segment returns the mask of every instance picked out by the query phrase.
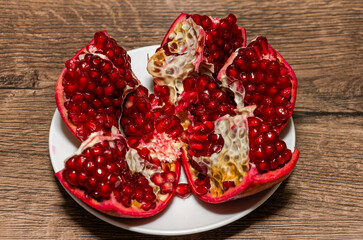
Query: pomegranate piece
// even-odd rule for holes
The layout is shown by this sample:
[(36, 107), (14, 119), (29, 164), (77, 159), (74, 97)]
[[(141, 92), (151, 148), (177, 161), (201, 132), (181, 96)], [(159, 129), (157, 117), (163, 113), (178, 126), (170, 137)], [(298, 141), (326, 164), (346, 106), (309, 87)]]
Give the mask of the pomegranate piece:
[[(188, 159), (183, 159), (183, 165), (189, 184), (196, 195), (206, 202), (217, 203), (251, 195), (261, 191), (281, 181), (287, 177), (296, 163), (299, 154), (296, 149), (293, 154), (279, 138), (274, 128), (262, 119), (254, 116), (255, 106), (243, 107), (243, 94), (231, 91), (228, 86), (224, 87), (212, 78), (205, 75), (201, 75), (197, 77), (187, 77), (183, 82), (184, 90), (178, 99), (178, 104), (175, 110), (178, 116), (188, 116), (182, 124), (185, 128), (182, 138), (188, 146)], [(241, 102), (236, 103), (236, 99)]]
[(138, 82), (131, 69), (130, 58), (125, 50), (117, 44), (115, 40), (109, 37), (105, 31), (95, 33), (93, 40), (87, 46), (83, 48), (73, 57), (65, 63), (66, 67), (62, 71), (57, 82), (56, 89), (56, 100), (58, 109), (64, 121), (73, 134), (81, 141), (85, 140), (93, 132), (99, 131), (106, 132), (110, 132), (112, 126), (118, 127), (118, 120), (121, 114), (121, 104), (123, 94), (126, 88), (133, 88)]
[[(282, 181), (288, 177), (296, 163), (299, 155), (299, 151), (295, 149), (293, 153), (287, 148), (285, 143), (279, 139), (278, 134), (267, 124), (261, 119), (253, 116), (254, 106), (235, 109), (235, 115), (224, 115), (215, 120), (213, 130), (209, 132), (209, 136), (213, 136), (223, 140), (223, 144), (217, 148), (211, 148), (216, 151), (206, 151), (204, 146), (211, 146), (211, 138), (195, 140), (195, 132), (200, 131), (199, 127), (204, 127), (197, 122), (196, 127), (189, 127), (187, 131), (190, 136), (185, 139), (189, 144), (188, 159), (183, 159), (183, 167), (192, 190), (199, 198), (207, 202), (214, 203), (218, 203), (252, 195), (268, 188)], [(201, 150), (192, 148), (196, 141), (202, 146)]]
[(197, 14), (191, 15), (182, 13), (173, 23), (162, 41), (161, 46), (149, 60), (147, 68), (148, 72), (154, 77), (154, 81), (159, 85), (164, 85), (169, 87), (171, 92), (171, 100), (174, 104), (177, 100), (177, 96), (183, 92), (183, 86), (181, 83), (185, 77), (189, 76), (196, 73), (204, 73), (216, 75), (234, 50), (238, 48), (246, 46), (246, 32), (244, 28), (240, 27), (236, 24), (237, 20), (233, 14), (229, 14), (225, 19), (219, 19), (207, 16), (202, 16)]
[[(138, 155), (136, 150), (131, 148), (127, 144), (126, 140), (114, 127), (111, 133), (107, 136), (100, 132), (92, 133), (82, 144), (75, 155), (66, 160), (64, 169), (56, 173), (56, 175), (64, 187), (75, 196), (87, 204), (96, 209), (110, 215), (120, 217), (138, 218), (152, 216), (163, 210), (173, 197), (175, 188), (180, 176), (180, 161), (177, 160), (168, 162), (169, 167), (166, 172), (161, 168), (156, 168), (150, 163)], [(164, 183), (156, 184), (152, 179), (156, 176), (162, 176)]]
[(256, 105), (257, 107), (253, 113), (258, 117), (263, 118), (265, 123), (272, 127), (276, 132), (280, 133), (292, 115), (296, 99), (297, 79), (292, 69), (279, 53), (271, 47), (265, 37), (258, 37), (245, 48), (238, 49), (234, 52), (220, 71), (217, 78), (223, 87), (228, 87), (234, 92), (238, 94), (241, 92), (245, 93), (243, 100), (235, 100), (242, 106)]

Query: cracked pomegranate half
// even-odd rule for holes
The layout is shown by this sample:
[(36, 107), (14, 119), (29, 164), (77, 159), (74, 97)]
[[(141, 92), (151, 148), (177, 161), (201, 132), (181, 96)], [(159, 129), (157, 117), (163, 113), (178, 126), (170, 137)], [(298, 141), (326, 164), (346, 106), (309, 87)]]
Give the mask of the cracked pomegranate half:
[(203, 73), (216, 76), (233, 51), (238, 48), (246, 46), (246, 32), (244, 28), (240, 27), (236, 24), (237, 20), (234, 14), (229, 14), (225, 19), (219, 19), (207, 16), (202, 16), (197, 14), (191, 15), (182, 13), (173, 23), (162, 41), (161, 46), (149, 60), (147, 68), (148, 72), (154, 77), (154, 81), (160, 85), (166, 85), (170, 87), (171, 95), (171, 101), (175, 104), (177, 96), (183, 92), (183, 86), (182, 82), (184, 78), (190, 75), (198, 73), (203, 74)]
[(183, 158), (183, 167), (192, 190), (198, 197), (207, 202), (218, 203), (252, 195), (270, 187), (282, 181), (287, 178), (295, 165), (300, 153), (295, 149), (293, 153), (287, 148), (285, 143), (280, 139), (276, 131), (262, 120), (252, 114), (256, 106), (241, 107), (235, 102), (234, 94), (227, 91), (216, 82), (213, 78), (203, 75), (198, 77), (188, 77), (183, 81), (184, 91), (180, 96), (176, 110), (179, 116), (188, 116), (183, 124), (186, 129), (182, 137), (183, 141), (188, 144), (188, 158)]
[(83, 48), (73, 57), (65, 63), (66, 67), (62, 71), (58, 79), (56, 86), (56, 103), (61, 116), (69, 129), (80, 141), (84, 141), (91, 133), (96, 131), (109, 132), (112, 126), (118, 126), (118, 121), (121, 114), (121, 108), (122, 96), (126, 89), (132, 89), (138, 82), (131, 69), (131, 60), (126, 51), (116, 43), (114, 39), (109, 37), (106, 31), (95, 33), (93, 40)]
[[(220, 71), (217, 78), (221, 83), (222, 86), (227, 87), (235, 93), (238, 98), (236, 101), (247, 106), (256, 105), (257, 107), (254, 112), (256, 116), (261, 118), (273, 129), (278, 133), (280, 133), (292, 115), (296, 99), (297, 79), (290, 65), (284, 60), (280, 54), (269, 45), (266, 37), (258, 37), (245, 48), (238, 49), (234, 52)], [(244, 95), (242, 103), (240, 100), (242, 95)]]
[(138, 150), (129, 147), (124, 137), (113, 127), (112, 132), (107, 135), (101, 132), (92, 133), (88, 139), (84, 141), (78, 150), (75, 155), (66, 160), (64, 169), (56, 173), (57, 178), (68, 191), (88, 205), (104, 213), (114, 216), (120, 217), (137, 218), (153, 216), (163, 210), (168, 204), (174, 195), (176, 186), (179, 180), (181, 164), (179, 160), (170, 160), (166, 163), (167, 167), (158, 166), (144, 159), (142, 155), (139, 155)]

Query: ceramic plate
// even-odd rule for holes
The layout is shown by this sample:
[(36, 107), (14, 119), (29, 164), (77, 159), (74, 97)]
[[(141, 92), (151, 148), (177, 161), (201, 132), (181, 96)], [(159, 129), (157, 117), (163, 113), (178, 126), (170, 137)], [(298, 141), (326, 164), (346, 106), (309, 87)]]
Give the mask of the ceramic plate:
[[(277, 185), (272, 188), (250, 197), (216, 205), (203, 202), (194, 196), (192, 196), (186, 199), (174, 198), (165, 210), (153, 217), (142, 219), (123, 219), (111, 217), (95, 210), (76, 198), (70, 194), (78, 204), (97, 217), (105, 221), (118, 227), (132, 231), (148, 234), (163, 235), (181, 235), (197, 233), (221, 227), (247, 215), (263, 203), (275, 192), (279, 185)], [(68, 157), (72, 156), (81, 143), (72, 135), (62, 120), (57, 109), (54, 114), (50, 128), (49, 139), (49, 148), (52, 165), (55, 172), (57, 172), (64, 168), (64, 162)], [(152, 90), (152, 77), (146, 72), (147, 57), (152, 55), (158, 46), (150, 46), (132, 50), (128, 52), (132, 59), (132, 68), (135, 74), (144, 86)], [(282, 139), (286, 142), (289, 149), (295, 148), (295, 130), (292, 118), (281, 134)], [(184, 172), (182, 171), (180, 182), (186, 182), (186, 178)]]

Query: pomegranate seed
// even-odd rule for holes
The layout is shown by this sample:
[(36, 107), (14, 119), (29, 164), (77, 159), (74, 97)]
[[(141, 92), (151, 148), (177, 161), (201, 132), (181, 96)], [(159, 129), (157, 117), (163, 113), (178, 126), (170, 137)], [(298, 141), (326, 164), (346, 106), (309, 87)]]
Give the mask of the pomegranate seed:
[(169, 182), (166, 182), (162, 184), (161, 187), (161, 194), (167, 194), (172, 192), (173, 190), (173, 183)]
[(164, 175), (165, 181), (172, 183), (174, 183), (176, 180), (176, 176), (175, 172), (169, 171), (167, 172), (165, 172)]
[(192, 191), (189, 185), (190, 184), (183, 183), (181, 183), (177, 185), (176, 190), (176, 195), (181, 198), (184, 199), (188, 198), (192, 193)]
[(86, 156), (82, 155), (81, 155), (77, 156), (77, 157), (75, 161), (75, 169), (79, 171), (82, 170), (84, 165), (87, 160), (88, 160)]
[(104, 32), (98, 32), (96, 33), (95, 34), (94, 39), (96, 48), (101, 49), (105, 47), (106, 43), (108, 38)]
[(282, 119), (287, 119), (288, 117), (288, 110), (284, 107), (280, 106), (276, 108), (276, 117)]
[(184, 91), (190, 91), (194, 89), (196, 84), (196, 78), (194, 77), (187, 77), (187, 78), (183, 80), (183, 83)]
[(289, 161), (291, 158), (292, 154), (290, 149), (286, 149), (284, 156), (286, 161)]
[(238, 75), (238, 71), (236, 69), (233, 65), (229, 65), (231, 66), (228, 66), (226, 72), (227, 76), (228, 76), (233, 79), (237, 79)]
[(279, 163), (277, 159), (275, 158), (271, 160), (269, 164), (270, 169), (272, 170), (276, 169), (279, 165)]
[(68, 159), (65, 164), (66, 169), (73, 170), (75, 169), (75, 157), (72, 157)]
[(144, 196), (144, 199), (148, 201), (152, 201), (156, 199), (156, 197), (154, 193), (152, 193), (146, 192)]
[(270, 170), (269, 169), (269, 162), (267, 160), (263, 160), (257, 164), (257, 166), (258, 170), (262, 172)]
[(226, 191), (232, 187), (232, 188), (236, 186), (234, 182), (235, 181), (224, 181), (223, 184), (223, 191)]
[(284, 164), (285, 162), (285, 156), (281, 155), (278, 155), (277, 160), (280, 165)]
[(264, 133), (264, 139), (268, 142), (273, 143), (277, 140), (278, 136), (277, 136), (276, 132), (270, 131), (268, 131)]
[(256, 147), (258, 148), (253, 148), (250, 153), (251, 158), (253, 162), (257, 162), (261, 160), (265, 159), (266, 155), (264, 148), (260, 147)]
[(201, 185), (197, 187), (196, 190), (199, 195), (205, 195), (209, 190), (208, 186), (202, 185)]
[(276, 148), (277, 152), (281, 154), (282, 153), (286, 150), (286, 143), (284, 141), (280, 140), (277, 142), (276, 143)]
[(63, 176), (66, 181), (70, 184), (75, 186), (79, 185), (78, 184), (77, 172), (74, 170), (67, 170), (67, 169), (63, 171)]
[(84, 185), (88, 188), (86, 189), (96, 189), (96, 188), (98, 184), (95, 178), (93, 177), (88, 177), (86, 181), (86, 185)]
[(123, 195), (121, 199), (121, 203), (126, 207), (127, 207), (127, 208), (131, 206), (131, 198), (129, 196)]
[(144, 202), (141, 206), (142, 209), (146, 211), (150, 210), (152, 207), (152, 203), (150, 202)]
[(97, 181), (101, 181), (105, 180), (108, 176), (108, 174), (109, 174), (107, 170), (102, 168), (96, 168), (94, 172), (93, 171), (93, 175)]
[(101, 196), (106, 198), (110, 196), (112, 190), (111, 189), (110, 185), (107, 183), (101, 182), (97, 187), (97, 191), (100, 195)]
[(127, 196), (131, 197), (134, 193), (133, 189), (129, 186), (124, 186), (122, 190), (122, 193)]
[(151, 180), (155, 185), (160, 186), (164, 184), (165, 182), (165, 177), (160, 173), (154, 173), (156, 174), (152, 175)]
[(86, 173), (85, 172), (82, 172), (78, 173), (77, 178), (77, 182), (80, 184), (78, 185), (85, 186), (86, 184), (86, 182), (88, 177)]

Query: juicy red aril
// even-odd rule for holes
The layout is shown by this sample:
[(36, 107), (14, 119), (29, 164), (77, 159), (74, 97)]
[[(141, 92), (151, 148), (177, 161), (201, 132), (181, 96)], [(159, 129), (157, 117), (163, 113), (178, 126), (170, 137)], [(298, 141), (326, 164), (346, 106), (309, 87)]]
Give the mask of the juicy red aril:
[(256, 117), (248, 117), (248, 123), (250, 148), (249, 157), (251, 162), (254, 163), (257, 168), (260, 172), (264, 172), (276, 169), (284, 165), (288, 161), (290, 160), (292, 155), (290, 150), (286, 148), (286, 143), (279, 139), (277, 133), (266, 124), (260, 119)]
[(210, 179), (209, 177), (205, 177), (203, 180), (199, 179), (199, 178), (195, 180), (196, 190), (199, 195), (204, 195), (208, 192), (211, 185), (210, 184)]
[(223, 190), (226, 191), (231, 188), (235, 187), (235, 183), (232, 181), (224, 181), (223, 184)]
[(161, 189), (160, 190), (161, 194), (167, 194), (172, 192), (173, 190), (173, 183), (169, 182), (165, 182), (165, 183), (161, 185)]
[(151, 180), (155, 185), (160, 186), (165, 183), (165, 176), (164, 178), (163, 174), (159, 173), (155, 173), (152, 177), (151, 175)]
[(190, 188), (189, 184), (183, 183), (181, 183), (177, 185), (176, 190), (176, 195), (181, 198), (185, 199), (189, 197), (192, 193), (191, 186)]
[(70, 184), (76, 186), (78, 183), (77, 176), (77, 172), (74, 170), (64, 170), (63, 175), (66, 181)]

